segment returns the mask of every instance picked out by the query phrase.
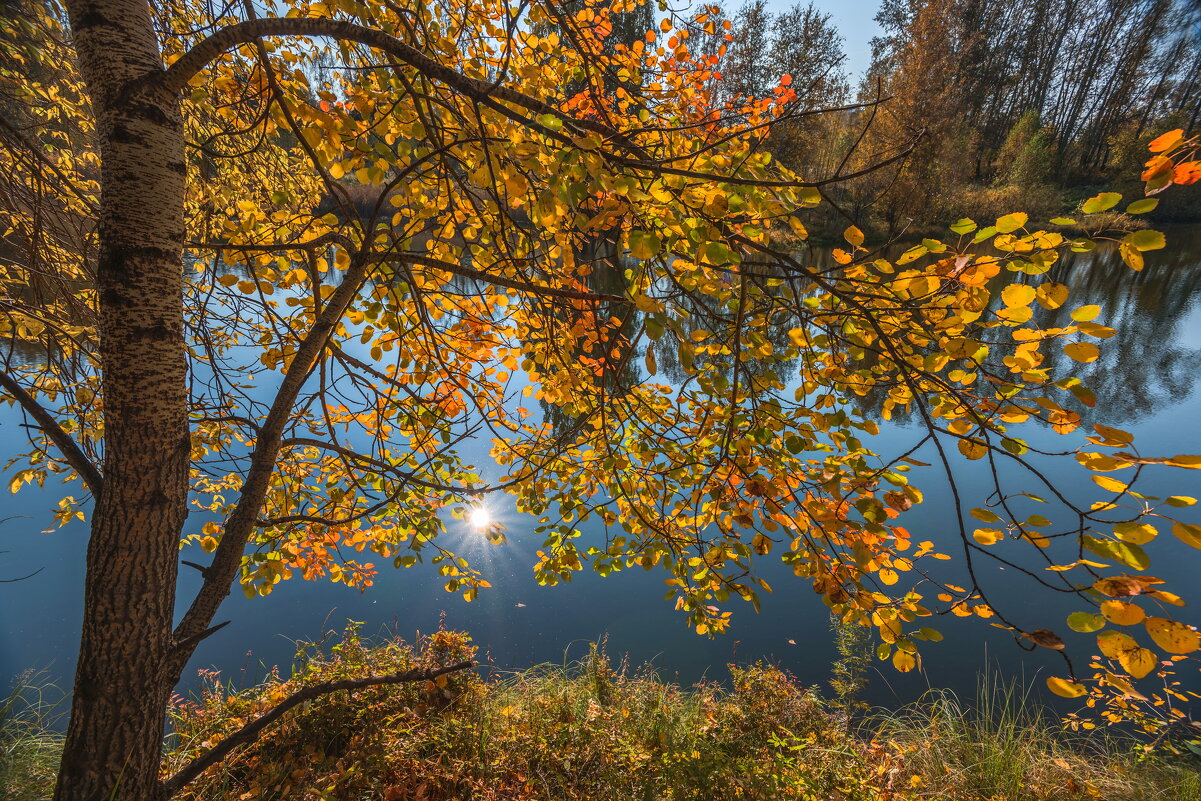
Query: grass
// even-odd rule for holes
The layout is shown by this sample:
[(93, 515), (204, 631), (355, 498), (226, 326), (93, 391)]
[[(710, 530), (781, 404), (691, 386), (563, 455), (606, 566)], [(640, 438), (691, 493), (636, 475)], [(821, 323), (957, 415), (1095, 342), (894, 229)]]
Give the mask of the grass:
[[(485, 681), (466, 673), (437, 684), (362, 691), (353, 698), (333, 697), (317, 702), (193, 786), (185, 797), (197, 799), (451, 799), (621, 799), (865, 799), (888, 798), (874, 784), (881, 761), (869, 745), (852, 742), (831, 726), (816, 697), (774, 668), (735, 669), (729, 689), (706, 684), (686, 690), (658, 679), (653, 672), (614, 667), (597, 648), (589, 658), (575, 665), (538, 667)], [(413, 648), (395, 642), (371, 649), (351, 637), (331, 656), (309, 655), (295, 678), (232, 694), (224, 685), (211, 683), (194, 704), (179, 706), (176, 718), (177, 744), (170, 759), (175, 768), (225, 731), (300, 685), (369, 672), (389, 672), (466, 656), (472, 651), (465, 635), (441, 631)]]
[(891, 712), (877, 712), (870, 722), (874, 736), (887, 739), (906, 753), (906, 767), (922, 777), (923, 796), (927, 798), (1033, 801), (1074, 798), (1097, 798), (1109, 801), (1201, 801), (1201, 765), (1193, 758), (1150, 757), (1134, 742), (1096, 731), (1086, 737), (1066, 731), (1031, 699), (1026, 687), (983, 674), (974, 705), (965, 705), (952, 693), (935, 689), (913, 704)]
[(62, 744), (62, 736), (56, 731), (61, 715), (63, 694), (41, 674), (27, 673), (18, 678), (7, 697), (0, 699), (0, 801), (39, 801), (51, 797)]
[[(1043, 715), (1019, 687), (986, 680), (977, 703), (969, 707), (947, 692), (933, 692), (904, 709), (861, 715), (849, 731), (845, 713), (773, 666), (732, 667), (729, 682), (683, 688), (662, 680), (651, 670), (613, 663), (595, 646), (588, 657), (575, 664), (540, 666), (510, 674), (461, 673), (432, 682), (333, 694), (306, 704), (187, 788), (181, 797), (190, 801), (356, 800), (403, 801), (517, 801), (747, 799), (802, 801), (1070, 801), (1077, 798), (1110, 801), (1201, 801), (1201, 771), (1193, 758), (1151, 757), (1117, 738), (1079, 739)], [(304, 648), (292, 677), (271, 676), (254, 688), (236, 689), (209, 672), (199, 695), (172, 705), (173, 732), (165, 762), (168, 774), (301, 686), (456, 661), (475, 653), (466, 634), (440, 631), (411, 645), (396, 641), (368, 644), (353, 632), (328, 651)], [(0, 722), (6, 748), (3, 769), (25, 788), (3, 799), (45, 798), (59, 741), (45, 734), (28, 711)], [(48, 708), (27, 697), (20, 709)], [(7, 743), (26, 743), (10, 753)]]

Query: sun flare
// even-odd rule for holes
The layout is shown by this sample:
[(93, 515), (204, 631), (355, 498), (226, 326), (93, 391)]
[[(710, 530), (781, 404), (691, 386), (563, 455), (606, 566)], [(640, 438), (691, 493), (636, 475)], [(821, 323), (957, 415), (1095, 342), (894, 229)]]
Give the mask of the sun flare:
[(473, 528), (477, 530), (483, 530), (489, 527), (492, 522), (492, 517), (488, 510), (483, 507), (476, 507), (470, 510), (468, 517), (470, 523)]

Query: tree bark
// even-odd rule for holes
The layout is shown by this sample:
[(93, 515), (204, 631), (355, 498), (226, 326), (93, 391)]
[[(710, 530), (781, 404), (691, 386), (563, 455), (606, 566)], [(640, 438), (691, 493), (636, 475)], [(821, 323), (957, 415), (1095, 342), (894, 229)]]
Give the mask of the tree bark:
[(172, 685), (169, 670), (178, 545), (186, 514), (189, 451), (182, 290), (183, 209), (185, 166), (179, 101), (170, 91), (132, 89), (163, 70), (148, 4), (142, 0), (68, 0), (71, 31), (97, 124), (102, 169), (97, 284), (105, 434), (104, 485), (96, 500), (88, 549), (83, 628), (70, 722), (55, 797), (56, 801), (148, 801), (160, 795), (158, 776), (167, 699)]

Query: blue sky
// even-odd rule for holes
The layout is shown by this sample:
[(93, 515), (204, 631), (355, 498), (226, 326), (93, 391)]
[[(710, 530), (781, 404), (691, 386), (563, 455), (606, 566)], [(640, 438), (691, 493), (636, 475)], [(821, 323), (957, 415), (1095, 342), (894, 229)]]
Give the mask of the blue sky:
[[(870, 39), (879, 33), (879, 27), (873, 19), (879, 9), (879, 0), (814, 0), (814, 5), (825, 13), (829, 13), (844, 40), (844, 49), (847, 55), (846, 71), (856, 80), (870, 63)], [(795, 4), (798, 0), (768, 0), (768, 7), (774, 12), (780, 12)], [(739, 2), (729, 2), (728, 6), (732, 9), (738, 6)]]

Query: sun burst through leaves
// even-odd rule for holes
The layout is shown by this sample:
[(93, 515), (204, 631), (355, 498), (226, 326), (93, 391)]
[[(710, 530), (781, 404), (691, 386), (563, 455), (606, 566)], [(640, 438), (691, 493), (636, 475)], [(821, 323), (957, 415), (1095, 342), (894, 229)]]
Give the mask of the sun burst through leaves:
[(468, 521), (473, 530), (479, 532), (486, 531), (494, 522), (493, 516), (487, 508), (482, 506), (475, 506), (468, 511)]

